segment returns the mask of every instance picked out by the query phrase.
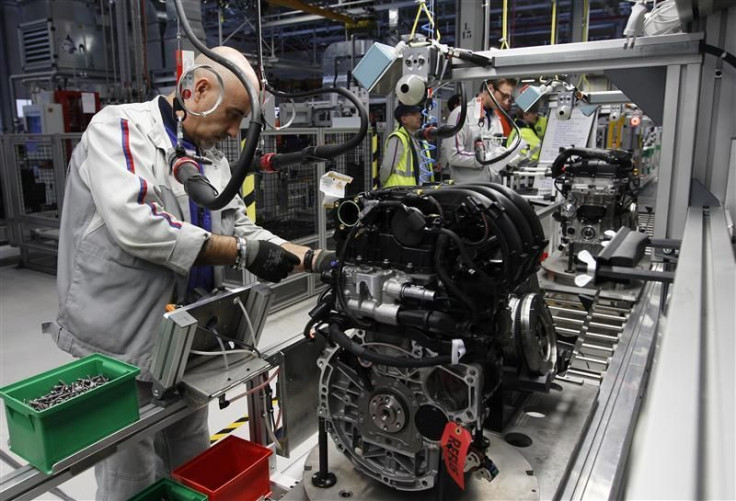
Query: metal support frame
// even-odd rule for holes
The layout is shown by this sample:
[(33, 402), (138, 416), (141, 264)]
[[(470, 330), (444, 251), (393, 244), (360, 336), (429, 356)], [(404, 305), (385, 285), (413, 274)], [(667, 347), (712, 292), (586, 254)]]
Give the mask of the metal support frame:
[[(693, 177), (698, 180), (721, 202), (726, 201), (726, 188), (730, 177), (736, 176), (736, 171), (728, 168), (730, 149), (730, 143), (736, 135), (736, 123), (732, 112), (736, 106), (736, 69), (720, 58), (712, 56), (706, 56), (703, 61), (701, 87), (698, 96), (700, 113), (696, 116), (696, 143), (693, 164)], [(723, 49), (731, 53), (736, 53), (736, 41), (732, 34), (736, 26), (736, 8), (715, 13), (704, 20), (705, 42)], [(732, 215), (736, 209), (732, 207)]]
[(698, 115), (698, 100), (692, 97), (699, 95), (701, 63), (688, 64), (667, 66), (662, 135), (662, 143), (655, 213), (656, 213), (654, 234), (655, 238), (680, 238), (684, 229), (684, 222), (688, 204), (695, 142), (696, 121), (692, 119)]
[(14, 246), (18, 246), (18, 234), (16, 226), (16, 217), (18, 204), (17, 199), (17, 195), (12, 188), (13, 179), (9, 167), (9, 149), (7, 136), (0, 135), (0, 189), (2, 189), (2, 195), (5, 214), (5, 222), (7, 226), (7, 234), (8, 242)]
[(661, 333), (660, 345), (644, 412), (637, 431), (637, 447), (631, 458), (630, 477), (625, 497), (629, 499), (659, 498), (736, 499), (736, 482), (732, 473), (736, 468), (736, 430), (733, 425), (733, 417), (736, 412), (736, 398), (732, 386), (736, 376), (733, 355), (736, 349), (733, 327), (736, 322), (736, 262), (727, 230), (724, 209), (719, 207), (691, 207), (688, 212), (679, 263), (669, 307), (669, 317)]
[(618, 39), (547, 46), (516, 48), (500, 51), (489, 51), (476, 53), (494, 60), (493, 67), (477, 67), (464, 62), (454, 64), (452, 68), (452, 80), (466, 80), (510, 77), (599, 72), (612, 69), (643, 68), (675, 65), (700, 64), (703, 56), (700, 52), (700, 44), (703, 38), (703, 33), (666, 35), (638, 39), (634, 49), (623, 49), (624, 39)]

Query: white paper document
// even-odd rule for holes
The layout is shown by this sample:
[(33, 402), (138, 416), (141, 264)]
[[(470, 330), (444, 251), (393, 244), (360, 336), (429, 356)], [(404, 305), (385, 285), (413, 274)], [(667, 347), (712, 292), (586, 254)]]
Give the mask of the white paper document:
[(321, 176), (320, 182), (320, 192), (324, 193), (323, 204), (324, 207), (329, 208), (333, 206), (334, 202), (345, 197), (345, 188), (353, 179), (352, 177), (335, 171), (330, 171)]
[(589, 116), (585, 116), (578, 107), (574, 107), (570, 119), (566, 120), (561, 120), (557, 117), (554, 108), (550, 114), (549, 121), (542, 144), (539, 161), (540, 164), (551, 164), (558, 156), (561, 148), (569, 148), (574, 147), (583, 148), (587, 146), (593, 123), (597, 114), (594, 113)]

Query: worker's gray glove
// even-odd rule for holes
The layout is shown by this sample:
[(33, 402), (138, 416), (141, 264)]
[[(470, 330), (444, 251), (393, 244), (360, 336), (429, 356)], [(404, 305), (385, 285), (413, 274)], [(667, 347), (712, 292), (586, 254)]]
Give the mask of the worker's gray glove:
[(316, 257), (314, 261), (313, 268), (313, 272), (320, 273), (329, 270), (332, 266), (336, 259), (336, 254), (334, 251), (322, 250)]
[(299, 257), (278, 245), (264, 240), (246, 239), (246, 268), (259, 278), (265, 280), (276, 283), (286, 277), (300, 261)]

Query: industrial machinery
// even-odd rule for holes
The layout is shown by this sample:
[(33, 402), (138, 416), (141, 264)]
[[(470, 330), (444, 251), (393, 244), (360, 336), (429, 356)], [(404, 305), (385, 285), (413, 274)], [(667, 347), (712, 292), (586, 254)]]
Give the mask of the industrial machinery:
[[(322, 278), (331, 286), (321, 295), (304, 335), (323, 334), (330, 343), (317, 362), (321, 370), (318, 413), (337, 447), (361, 473), (397, 490), (420, 491), (436, 487), (445, 467), (459, 485), (468, 473), (491, 481), (498, 473), (482, 429), (490, 413), (500, 411), (490, 405), (491, 397), (510, 381), (517, 388), (547, 390), (559, 367), (554, 326), (547, 307), (530, 282), (547, 242), (540, 224), (529, 203), (504, 186), (487, 183), (457, 187), (441, 185), (428, 190), (398, 188), (375, 191), (339, 201), (334, 208), (339, 259)], [(460, 439), (463, 460), (458, 461), (448, 434)]]
[(603, 241), (607, 239), (606, 231), (614, 232), (622, 226), (635, 229), (637, 222), (637, 198), (638, 178), (629, 152), (620, 150), (606, 150), (571, 148), (561, 153), (552, 165), (551, 174), (554, 179), (555, 187), (565, 199), (554, 216), (561, 224), (562, 240), (567, 255), (573, 255), (585, 249), (595, 256), (601, 250)]

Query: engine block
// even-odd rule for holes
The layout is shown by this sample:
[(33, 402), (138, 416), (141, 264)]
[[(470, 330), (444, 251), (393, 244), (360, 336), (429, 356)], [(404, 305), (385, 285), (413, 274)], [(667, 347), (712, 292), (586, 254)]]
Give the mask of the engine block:
[(438, 185), (429, 189), (393, 188), (364, 193), (338, 202), (334, 208), (338, 260), (322, 279), (330, 286), (321, 296), (305, 333), (325, 335), (330, 344), (318, 361), (321, 372), (318, 412), (338, 449), (349, 458), (356, 469), (382, 483), (404, 491), (420, 491), (435, 487), (443, 467), (441, 438), (447, 427), (460, 425), (472, 438), (463, 472), (491, 480), (498, 472), (487, 453), (488, 442), (483, 436), (484, 423), (490, 412), (490, 398), (510, 375), (547, 391), (558, 367), (555, 331), (548, 309), (534, 287), (534, 276), (547, 243), (541, 225), (530, 205), (516, 193), (498, 184), (468, 185)]
[(623, 226), (634, 229), (637, 223), (637, 203), (636, 195), (638, 179), (629, 152), (618, 150), (569, 149), (559, 155), (552, 167), (552, 174), (555, 179), (555, 185), (564, 197), (564, 202), (554, 216), (561, 223), (563, 242), (567, 242), (566, 253), (587, 250), (593, 255), (597, 255), (607, 237), (606, 231), (615, 231)]

